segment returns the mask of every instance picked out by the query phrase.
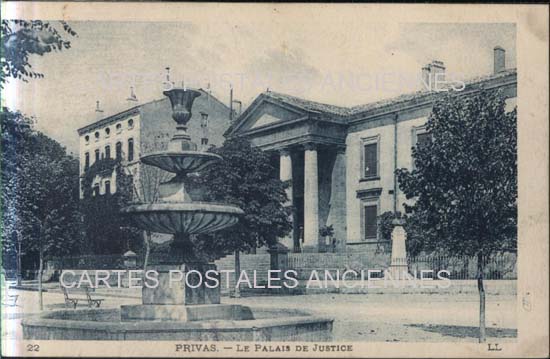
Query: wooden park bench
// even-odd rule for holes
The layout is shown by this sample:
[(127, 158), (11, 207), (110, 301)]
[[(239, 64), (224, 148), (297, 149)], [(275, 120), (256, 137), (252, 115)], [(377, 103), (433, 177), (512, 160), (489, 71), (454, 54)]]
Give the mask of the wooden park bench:
[(16, 306), (17, 304), (18, 295), (14, 294), (5, 293), (2, 298), (2, 305), (11, 306)]
[(11, 291), (11, 287), (15, 286), (16, 285), (16, 281), (5, 281), (5, 288), (2, 288), (3, 291), (2, 296), (2, 305), (11, 306), (16, 306), (17, 301), (19, 296), (16, 294), (12, 294)]
[(88, 286), (83, 286), (79, 288), (76, 287), (72, 288), (68, 288), (61, 286), (64, 295), (65, 301), (65, 306), (74, 308), (75, 310), (79, 301), (86, 301), (89, 308), (95, 307), (99, 308), (104, 299), (100, 298), (92, 298), (91, 293), (95, 291), (95, 289)]

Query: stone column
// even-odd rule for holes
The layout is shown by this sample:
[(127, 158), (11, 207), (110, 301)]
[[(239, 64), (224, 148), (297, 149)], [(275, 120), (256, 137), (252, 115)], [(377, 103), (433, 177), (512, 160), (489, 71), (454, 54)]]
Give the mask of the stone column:
[(319, 244), (319, 210), (318, 205), (319, 201), (318, 184), (318, 162), (317, 149), (315, 144), (306, 144), (305, 149), (304, 174), (304, 235), (303, 252), (317, 252)]
[(392, 222), (394, 226), (391, 236), (392, 243), (391, 262), (389, 270), (392, 279), (405, 279), (406, 273), (408, 273), (408, 269), (406, 249), (406, 233), (403, 227), (404, 221), (400, 219), (396, 219)]
[(338, 252), (345, 251), (347, 239), (346, 222), (346, 209), (347, 205), (346, 192), (347, 188), (346, 171), (346, 156), (345, 147), (340, 147), (336, 149), (336, 155), (332, 177), (332, 182), (330, 208), (331, 211), (330, 220), (334, 228), (334, 236), (337, 241), (335, 250)]
[[(284, 182), (290, 181), (290, 185), (286, 190), (288, 201), (283, 205), (286, 207), (292, 207), (293, 203), (292, 175), (292, 160), (290, 150), (284, 149), (280, 151), (280, 180)], [(287, 248), (292, 249), (294, 246), (293, 232), (291, 230), (290, 234), (283, 238), (280, 238), (280, 240)], [(293, 219), (291, 213), (291, 222)]]

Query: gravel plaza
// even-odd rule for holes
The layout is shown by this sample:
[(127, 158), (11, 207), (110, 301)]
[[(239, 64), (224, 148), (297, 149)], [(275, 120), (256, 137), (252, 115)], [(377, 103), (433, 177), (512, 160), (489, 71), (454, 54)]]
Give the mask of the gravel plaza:
[[(474, 291), (467, 291), (460, 293), (400, 293), (388, 291), (376, 293), (348, 294), (333, 293), (283, 296), (252, 296), (237, 298), (222, 297), (222, 304), (238, 304), (280, 308), (307, 309), (317, 314), (334, 317), (333, 335), (334, 341), (400, 342), (477, 342), (478, 328), (478, 294)], [(517, 341), (517, 302), (515, 293), (503, 293), (489, 293), (487, 297), (487, 329), (488, 340), (497, 338), (499, 342)], [(22, 339), (21, 320), (39, 314), (38, 292), (26, 290), (13, 290), (9, 293), (19, 295), (16, 307), (3, 307), (2, 317), (5, 321), (2, 330), (2, 339)], [(140, 304), (140, 291), (136, 289), (97, 289), (97, 296), (105, 299), (101, 308), (114, 308), (124, 304)], [(43, 297), (45, 311), (65, 309), (63, 294), (49, 283)], [(87, 307), (78, 305), (78, 309)]]

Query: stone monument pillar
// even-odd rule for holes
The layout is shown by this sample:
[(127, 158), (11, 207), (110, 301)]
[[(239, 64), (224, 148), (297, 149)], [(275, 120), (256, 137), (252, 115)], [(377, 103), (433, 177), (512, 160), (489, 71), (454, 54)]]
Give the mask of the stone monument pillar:
[(393, 280), (394, 279), (405, 279), (406, 273), (408, 273), (407, 257), (406, 250), (406, 237), (407, 235), (403, 227), (404, 223), (404, 219), (395, 219), (392, 223), (394, 226), (391, 236), (392, 242), (391, 263), (389, 268), (389, 272)]

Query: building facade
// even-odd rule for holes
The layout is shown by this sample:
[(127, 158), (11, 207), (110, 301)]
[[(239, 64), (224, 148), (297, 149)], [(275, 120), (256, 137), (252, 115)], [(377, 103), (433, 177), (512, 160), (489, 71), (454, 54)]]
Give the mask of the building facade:
[[(370, 252), (378, 249), (383, 240), (378, 229), (378, 216), (385, 212), (404, 212), (403, 204), (407, 201), (404, 194), (400, 192), (394, 172), (398, 168), (413, 168), (412, 148), (429, 138), (424, 127), (435, 100), (440, 93), (432, 88), (426, 90), (364, 105), (347, 108), (324, 104), (270, 91), (265, 92), (258, 96), (229, 129), (225, 135), (246, 137), (255, 145), (266, 151), (275, 151), (279, 153), (280, 179), (290, 183), (288, 205), (293, 207), (293, 230), (290, 236), (281, 240), (287, 247), (296, 251), (324, 252), (328, 250), (341, 252), (356, 251)], [(494, 50), (494, 70), (492, 74), (465, 82), (461, 94), (469, 94), (482, 89), (502, 89), (507, 99), (507, 108), (512, 109), (515, 105), (517, 94), (517, 70), (505, 68), (505, 51), (497, 46)], [(444, 78), (445, 68), (443, 62), (435, 61), (421, 69), (423, 79)], [(319, 231), (327, 226), (333, 226), (333, 239), (323, 238)]]
[[(88, 125), (78, 129), (79, 139), (80, 172), (82, 176), (89, 167), (99, 160), (105, 158), (121, 159), (127, 172), (132, 175), (138, 196), (144, 197), (142, 182), (143, 168), (140, 163), (140, 157), (148, 153), (163, 150), (171, 137), (175, 128), (175, 123), (172, 117), (172, 109), (168, 97), (158, 100), (141, 104), (136, 104), (128, 109), (111, 116), (103, 117)], [(230, 108), (216, 98), (211, 93), (200, 89), (201, 96), (194, 101), (192, 118), (188, 125), (188, 132), (193, 140), (201, 148), (205, 150), (212, 146), (219, 146), (223, 144), (224, 138), (223, 134), (230, 127)], [(93, 183), (94, 195), (102, 195), (116, 192), (116, 172), (95, 177)]]

